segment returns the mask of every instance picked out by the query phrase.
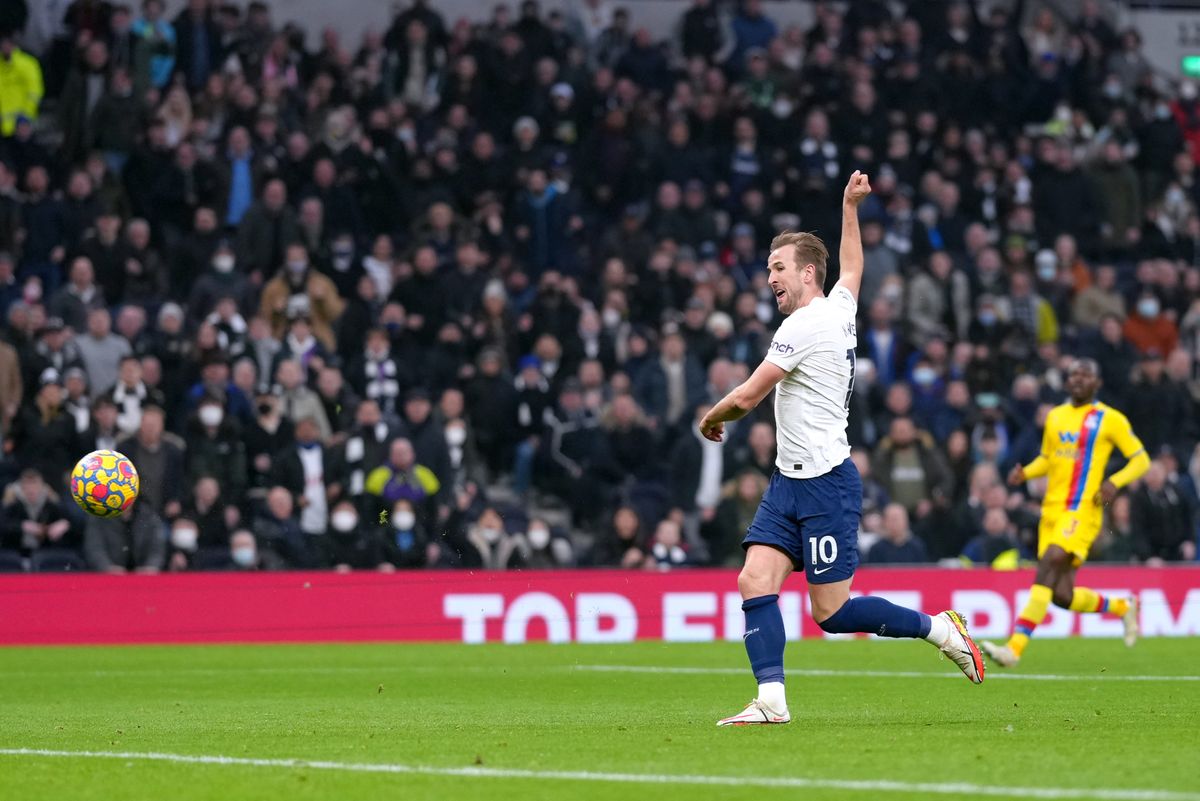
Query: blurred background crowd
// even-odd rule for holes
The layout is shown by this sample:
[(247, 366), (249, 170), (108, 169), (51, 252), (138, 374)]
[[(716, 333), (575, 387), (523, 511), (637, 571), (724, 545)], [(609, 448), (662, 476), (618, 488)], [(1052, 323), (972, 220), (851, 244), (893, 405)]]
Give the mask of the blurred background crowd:
[[(861, 209), (865, 259), (849, 436), (865, 487), (861, 548), (866, 562), (1013, 564), (1035, 549), (1040, 487), (1006, 488), (1003, 475), (1039, 452), (1044, 415), (1063, 398), (1064, 365), (1072, 354), (1096, 357), (1103, 370), (1102, 399), (1125, 411), (1155, 460), (1149, 474), (1114, 502), (1093, 559), (1155, 563), (1196, 559), (1200, 324), (1200, 97), (1195, 84), (1154, 73), (1137, 31), (1116, 29), (1096, 2), (1071, 3), (1071, 13), (1035, 2), (815, 2), (812, 26), (779, 26), (762, 0), (693, 0), (666, 39), (637, 26), (637, 3), (579, 0), (562, 9), (498, 3), (475, 19), (444, 19), (434, 3), (416, 0), (355, 43), (280, 20), (270, 4), (192, 0), (171, 16), (160, 1), (15, 0), (0, 15), (0, 417), (3, 436), (0, 568), (136, 571), (212, 569), (615, 566), (657, 569), (740, 562), (740, 541), (774, 465), (772, 404), (732, 426), (724, 445), (702, 440), (694, 421), (756, 366), (780, 320), (765, 280), (765, 248), (783, 227), (816, 231), (836, 254), (842, 189), (852, 169), (868, 171), (875, 191)], [(65, 492), (65, 475), (82, 453), (117, 447), (140, 469), (142, 496), (130, 514), (110, 521), (85, 518)]]

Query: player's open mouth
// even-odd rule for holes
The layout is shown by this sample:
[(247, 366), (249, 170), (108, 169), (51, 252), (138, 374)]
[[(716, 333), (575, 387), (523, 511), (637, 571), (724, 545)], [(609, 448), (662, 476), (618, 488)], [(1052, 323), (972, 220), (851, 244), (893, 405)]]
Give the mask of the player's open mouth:
[(777, 300), (782, 298), (786, 291), (781, 288), (776, 290), (774, 294)]

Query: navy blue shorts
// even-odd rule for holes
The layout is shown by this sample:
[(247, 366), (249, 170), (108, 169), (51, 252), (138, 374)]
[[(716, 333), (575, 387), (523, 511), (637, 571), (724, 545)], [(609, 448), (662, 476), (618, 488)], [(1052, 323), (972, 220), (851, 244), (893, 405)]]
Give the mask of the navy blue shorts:
[(862, 483), (856, 467), (849, 458), (823, 476), (806, 479), (790, 478), (775, 470), (743, 543), (744, 549), (755, 543), (772, 546), (788, 554), (797, 568), (803, 565), (809, 583), (817, 584), (837, 582), (851, 578), (859, 561), (857, 539), (862, 510)]

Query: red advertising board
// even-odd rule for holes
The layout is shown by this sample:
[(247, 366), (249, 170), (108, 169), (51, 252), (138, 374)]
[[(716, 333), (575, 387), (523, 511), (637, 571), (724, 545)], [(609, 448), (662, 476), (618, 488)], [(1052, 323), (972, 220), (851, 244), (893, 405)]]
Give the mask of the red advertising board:
[[(96, 574), (0, 576), (0, 644), (400, 641), (522, 642), (621, 642), (647, 638), (671, 641), (739, 640), (744, 626), (734, 571), (702, 570), (657, 573), (606, 571), (462, 572), (207, 574), (113, 576)], [(1030, 570), (861, 569), (855, 580), (855, 593), (877, 595), (932, 613), (951, 607), (965, 613), (976, 636), (1006, 636), (1033, 577)], [(1140, 600), (1142, 632), (1147, 636), (1200, 636), (1200, 567), (1146, 568), (1088, 566), (1080, 580), (1103, 593), (1134, 595)], [(1109, 615), (1079, 615), (1053, 608), (1037, 636), (1120, 636), (1121, 623)], [(803, 579), (793, 577), (780, 597), (789, 638), (827, 636), (810, 620)]]

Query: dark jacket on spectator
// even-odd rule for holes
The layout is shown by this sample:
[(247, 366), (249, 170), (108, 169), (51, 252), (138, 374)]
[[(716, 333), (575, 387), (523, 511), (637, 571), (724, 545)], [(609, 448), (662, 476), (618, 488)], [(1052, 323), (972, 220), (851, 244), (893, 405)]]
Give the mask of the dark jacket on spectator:
[(151, 507), (139, 503), (134, 505), (131, 510), (123, 515), (110, 519), (88, 518), (84, 540), (84, 551), (89, 567), (102, 572), (112, 567), (120, 567), (132, 570), (136, 568), (162, 568), (165, 562), (167, 547), (162, 520)]
[(1154, 557), (1169, 561), (1181, 560), (1180, 546), (1186, 541), (1196, 539), (1195, 511), (1185, 495), (1169, 481), (1158, 491), (1151, 490), (1144, 482), (1133, 494), (1131, 501), (1131, 524), (1134, 535), (1134, 552), (1142, 560)]

